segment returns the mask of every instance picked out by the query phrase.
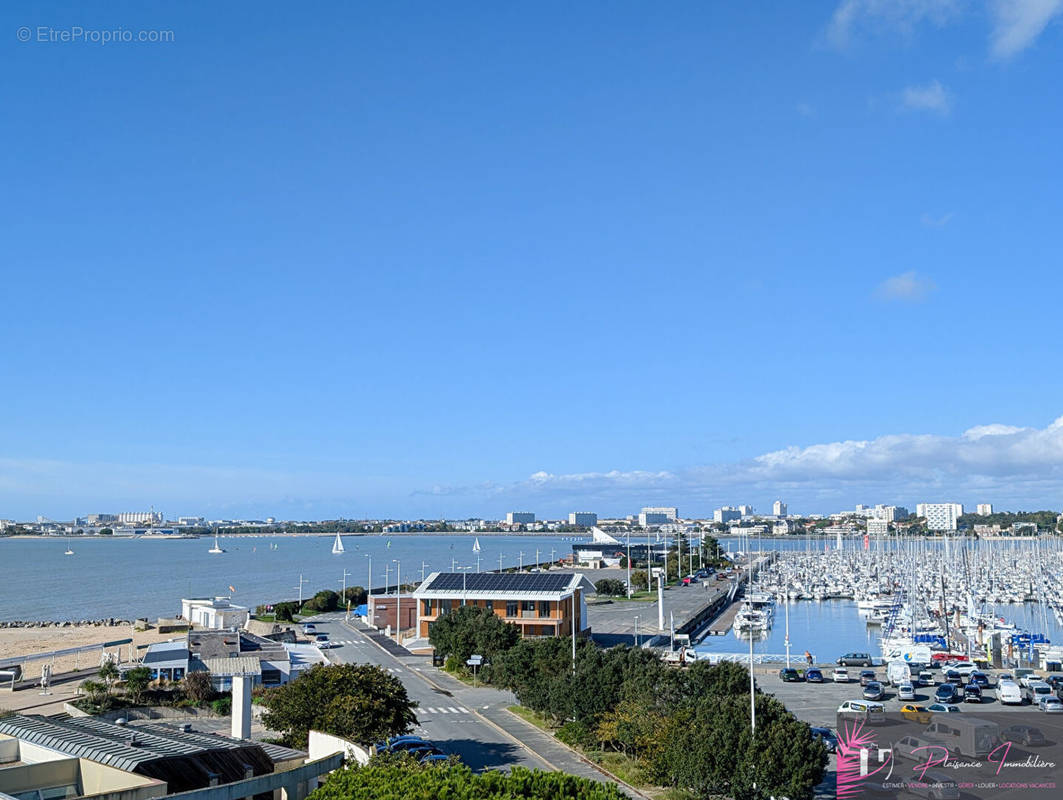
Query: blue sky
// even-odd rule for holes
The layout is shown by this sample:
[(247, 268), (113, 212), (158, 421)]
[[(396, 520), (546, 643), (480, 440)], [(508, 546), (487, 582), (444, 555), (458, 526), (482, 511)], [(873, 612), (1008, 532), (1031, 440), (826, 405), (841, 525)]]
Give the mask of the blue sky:
[[(1063, 434), (1059, 351), (1061, 111), (1061, 1), (847, 0), (812, 4), (584, 3), (331, 4), (310, 15), (289, 3), (48, 5), (0, 9), (5, 74), (0, 149), (4, 311), (0, 335), (0, 518), (160, 507), (170, 513), (279, 517), (493, 515), (525, 506), (551, 517), (579, 507), (620, 515), (660, 502), (700, 515), (721, 504), (788, 502), (795, 511), (828, 512), (860, 502), (991, 501), (1002, 507), (1059, 507), (1063, 488)], [(86, 31), (173, 31), (169, 43), (50, 41), (77, 26)]]

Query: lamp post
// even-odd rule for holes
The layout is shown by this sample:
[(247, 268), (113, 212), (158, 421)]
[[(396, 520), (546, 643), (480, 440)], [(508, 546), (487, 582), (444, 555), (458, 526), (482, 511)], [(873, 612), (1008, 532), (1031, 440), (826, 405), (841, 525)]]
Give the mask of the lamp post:
[(537, 569), (539, 566), (539, 561), (540, 549), (536, 547), (535, 556), (535, 565)]
[(346, 579), (351, 573), (344, 568), (343, 570), (342, 585), (342, 591), (341, 598), (344, 605), (346, 605), (347, 600), (346, 595)]
[(634, 635), (635, 647), (638, 648), (639, 646), (639, 639), (638, 628), (639, 616), (635, 614), (634, 621)]
[(523, 551), (519, 551), (518, 556), (519, 560), (518, 571), (519, 572), (523, 570)]
[(463, 580), (462, 585), (463, 593), (461, 606), (465, 606), (467, 603), (467, 571), (473, 567), (466, 565), (464, 565), (456, 568), (462, 572)]
[(395, 558), (396, 568), (396, 641), (401, 644), (401, 561)]
[(784, 642), (786, 650), (786, 666), (790, 669), (790, 665), (791, 644), (789, 634), (789, 587), (788, 585), (784, 587), (785, 594), (784, 598), (785, 618), (785, 635)]
[(503, 553), (499, 552), (499, 573), (501, 574), (503, 570)]
[(298, 601), (301, 608), (303, 600), (303, 593), (302, 588), (305, 583), (309, 582), (309, 579), (304, 579), (301, 573), (299, 577), (298, 594)]
[(389, 593), (390, 587), (390, 564), (386, 564), (385, 573), (385, 590), (384, 594), (386, 597)]
[(630, 537), (630, 529), (628, 529), (627, 534), (627, 596), (629, 600), (632, 594), (631, 581), (631, 560)]
[(366, 553), (365, 556), (368, 560), (368, 570), (367, 593), (367, 601), (368, 603), (368, 598), (372, 593), (372, 558), (371, 554)]
[(426, 572), (426, 568), (430, 565), (426, 562), (422, 562), (421, 567), (421, 583), (425, 582)]

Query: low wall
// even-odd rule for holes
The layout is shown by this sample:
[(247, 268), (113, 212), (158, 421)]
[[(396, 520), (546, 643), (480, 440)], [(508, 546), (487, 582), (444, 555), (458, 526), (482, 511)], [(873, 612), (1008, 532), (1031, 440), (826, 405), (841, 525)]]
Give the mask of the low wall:
[(217, 719), (228, 718), (228, 716), (215, 714), (212, 710), (199, 708), (162, 706), (158, 707), (130, 707), (110, 710), (96, 715), (91, 715), (77, 708), (69, 703), (63, 703), (64, 711), (74, 717), (80, 717), (93, 716), (111, 722), (121, 718), (132, 720), (178, 719), (196, 718)]
[(318, 731), (312, 730), (309, 733), (309, 759), (314, 760), (335, 754), (343, 754), (346, 760), (351, 760), (361, 765), (368, 763), (370, 756), (369, 750), (346, 739)]

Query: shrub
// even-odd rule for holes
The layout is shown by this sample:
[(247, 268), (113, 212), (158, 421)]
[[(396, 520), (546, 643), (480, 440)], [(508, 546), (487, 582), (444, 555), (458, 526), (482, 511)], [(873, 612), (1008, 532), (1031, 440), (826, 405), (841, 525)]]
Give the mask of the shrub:
[(648, 576), (646, 570), (634, 570), (631, 574), (631, 584), (633, 589), (644, 590), (648, 588)]
[(187, 673), (182, 683), (183, 691), (185, 695), (192, 703), (199, 704), (210, 700), (214, 695), (214, 690), (209, 672), (198, 671)]
[(585, 723), (576, 721), (569, 721), (556, 730), (556, 737), (562, 742), (572, 747), (591, 747), (596, 743), (594, 731)]
[(627, 587), (624, 581), (610, 578), (605, 578), (598, 581), (595, 585), (595, 589), (597, 594), (605, 596), (623, 596), (627, 594)]
[(231, 712), (232, 699), (231, 696), (225, 696), (216, 699), (211, 702), (211, 708), (214, 713), (220, 716), (228, 716)]

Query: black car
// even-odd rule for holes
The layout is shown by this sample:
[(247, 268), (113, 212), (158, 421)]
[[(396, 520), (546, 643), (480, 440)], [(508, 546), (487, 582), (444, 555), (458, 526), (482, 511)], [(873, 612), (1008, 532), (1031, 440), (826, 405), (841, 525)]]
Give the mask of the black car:
[(1001, 739), (1028, 746), (1035, 746), (1045, 744), (1045, 739), (1043, 734), (1038, 728), (1022, 724), (1011, 726), (1002, 730), (1000, 734)]
[(805, 673), (805, 681), (813, 683), (824, 683), (824, 677), (821, 670), (817, 668), (808, 668)]
[(973, 671), (968, 678), (968, 684), (973, 684), (983, 689), (988, 687), (990, 683), (988, 676), (984, 673), (979, 671)]
[(812, 727), (810, 730), (812, 737), (822, 741), (828, 752), (832, 753), (836, 752), (838, 743), (837, 738), (833, 732), (829, 728), (821, 727)]
[(779, 670), (779, 676), (782, 681), (787, 682), (801, 682), (801, 677), (797, 670), (793, 668), (783, 668)]
[(950, 669), (945, 672), (945, 682), (952, 684), (958, 687), (965, 685), (964, 677), (961, 673), (955, 670)]
[(964, 687), (963, 694), (963, 701), (969, 703), (982, 703), (982, 692), (980, 687), (973, 683), (971, 683)]
[(876, 681), (876, 675), (874, 670), (866, 669), (859, 672), (859, 681), (862, 686), (866, 686), (870, 683)]
[(870, 654), (863, 652), (851, 652), (837, 658), (837, 666), (862, 666), (871, 667), (873, 663)]
[(951, 703), (954, 699), (956, 688), (954, 684), (950, 683), (941, 683), (934, 692), (934, 698), (937, 702), (946, 703)]

